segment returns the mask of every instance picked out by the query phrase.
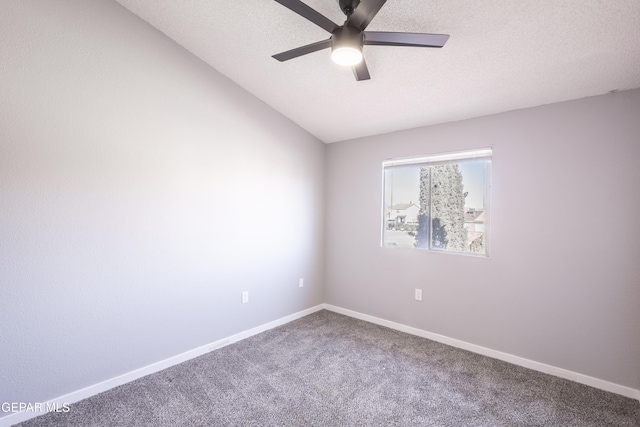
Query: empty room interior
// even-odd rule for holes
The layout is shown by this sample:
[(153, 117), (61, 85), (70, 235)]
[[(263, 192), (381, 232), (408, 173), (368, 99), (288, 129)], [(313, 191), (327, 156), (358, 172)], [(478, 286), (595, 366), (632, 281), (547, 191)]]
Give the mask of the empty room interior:
[(0, 426), (205, 426), (346, 426), (508, 426), (513, 425), (640, 426), (640, 3), (636, 0), (599, 1), (291, 0), (210, 1), (132, 0), (1, 0), (0, 13)]

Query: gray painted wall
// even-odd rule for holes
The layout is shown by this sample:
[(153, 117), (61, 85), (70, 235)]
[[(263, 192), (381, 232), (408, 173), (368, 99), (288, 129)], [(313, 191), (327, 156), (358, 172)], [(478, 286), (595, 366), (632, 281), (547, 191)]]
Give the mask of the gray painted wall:
[[(114, 2), (108, 1), (14, 1), (2, 1), (0, 15), (0, 402), (36, 402), (54, 398), (323, 302), (324, 145)], [(250, 303), (239, 304), (242, 290), (250, 291)], [(298, 288), (298, 278), (305, 277), (305, 288)]]
[[(325, 298), (328, 303), (630, 387), (640, 389), (640, 190), (640, 90), (625, 92), (333, 144), (327, 147), (327, 189)], [(387, 158), (436, 153), (493, 146), (492, 228), (491, 257), (483, 258), (380, 247), (381, 213), (381, 162)], [(424, 301), (413, 301), (414, 287), (424, 290)]]

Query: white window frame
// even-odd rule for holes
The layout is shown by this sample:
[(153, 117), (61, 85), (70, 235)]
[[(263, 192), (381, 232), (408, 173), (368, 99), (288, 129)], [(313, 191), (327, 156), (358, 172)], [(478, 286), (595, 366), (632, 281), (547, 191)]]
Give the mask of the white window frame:
[[(390, 248), (395, 249), (394, 246), (385, 244), (385, 232), (387, 231), (386, 204), (386, 192), (385, 171), (390, 168), (398, 166), (410, 165), (423, 166), (434, 166), (448, 164), (457, 164), (468, 161), (479, 160), (486, 160), (487, 164), (485, 180), (484, 197), (484, 214), (485, 218), (483, 223), (484, 227), (484, 253), (478, 253), (470, 251), (460, 251), (441, 249), (432, 247), (432, 227), (430, 218), (429, 229), (428, 247), (422, 247), (404, 248), (424, 251), (481, 257), (489, 257), (490, 247), (491, 175), (492, 156), (493, 152), (491, 147), (477, 149), (442, 153), (424, 156), (419, 156), (387, 159), (382, 162), (382, 179), (381, 238), (380, 243), (383, 248)], [(431, 211), (431, 202), (428, 210)]]

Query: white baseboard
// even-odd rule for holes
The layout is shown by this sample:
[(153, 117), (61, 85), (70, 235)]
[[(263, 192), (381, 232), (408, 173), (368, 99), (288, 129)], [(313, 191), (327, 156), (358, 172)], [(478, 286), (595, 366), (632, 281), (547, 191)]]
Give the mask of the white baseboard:
[(84, 388), (39, 404), (40, 410), (30, 410), (22, 412), (14, 412), (0, 419), (0, 427), (8, 427), (46, 413), (48, 408), (56, 407), (62, 410), (64, 404), (71, 404), (90, 397), (126, 383), (181, 363), (217, 349), (279, 326), (308, 315), (323, 309), (325, 305), (321, 304), (281, 318), (239, 333), (193, 349), (169, 358), (135, 370)]
[(634, 399), (640, 400), (640, 390), (635, 389), (564, 369), (531, 360), (448, 337), (398, 323), (328, 304), (323, 304), (323, 308), (344, 315), (428, 339), (483, 355), (551, 375), (566, 379)]

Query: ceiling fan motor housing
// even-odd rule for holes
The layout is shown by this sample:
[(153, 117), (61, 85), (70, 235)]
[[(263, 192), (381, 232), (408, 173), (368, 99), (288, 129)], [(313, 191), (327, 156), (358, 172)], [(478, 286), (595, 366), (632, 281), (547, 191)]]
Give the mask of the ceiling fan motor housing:
[(357, 49), (362, 51), (363, 41), (363, 32), (356, 28), (351, 26), (345, 25), (346, 26), (339, 27), (333, 31), (331, 39), (332, 45), (332, 50), (341, 47), (349, 47)]
[(363, 32), (357, 28), (349, 25), (345, 25), (337, 28), (332, 32), (331, 43), (331, 57), (333, 61), (339, 65), (346, 66), (354, 66), (362, 62), (363, 56), (362, 50), (363, 44)]

